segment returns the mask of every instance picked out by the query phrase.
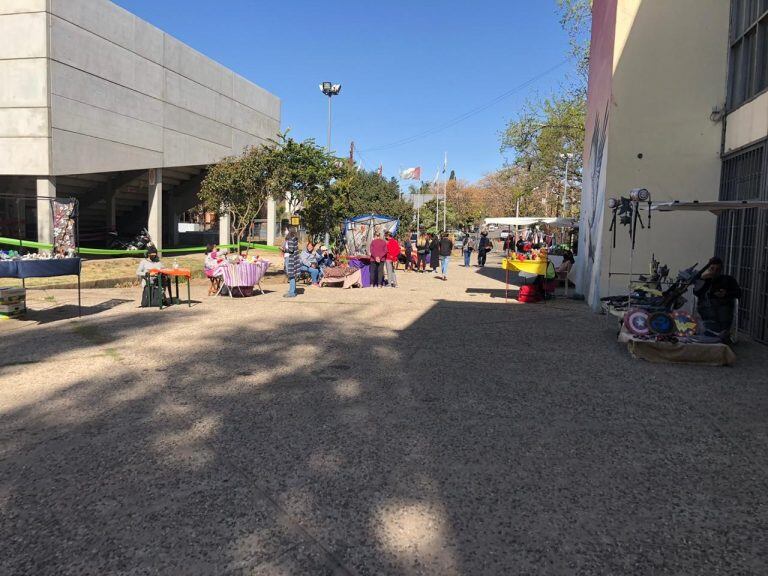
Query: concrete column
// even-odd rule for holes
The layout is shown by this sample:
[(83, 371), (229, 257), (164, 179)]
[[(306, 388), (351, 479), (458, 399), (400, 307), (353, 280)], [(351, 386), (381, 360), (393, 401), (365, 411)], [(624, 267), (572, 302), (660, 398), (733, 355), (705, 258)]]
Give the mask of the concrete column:
[(231, 227), (231, 221), (230, 214), (227, 212), (219, 215), (219, 245), (229, 244), (231, 237), (230, 233)]
[[(37, 241), (43, 243), (53, 244), (52, 209), (50, 201), (43, 199), (37, 199)], [(55, 178), (51, 177), (37, 178), (36, 195), (43, 198), (55, 198), (56, 194), (56, 189)]]
[(115, 198), (116, 194), (111, 181), (108, 184), (108, 190), (105, 199), (106, 203), (105, 208), (105, 223), (108, 230), (116, 230), (116, 200)]
[(149, 170), (148, 211), (148, 231), (151, 239), (158, 250), (158, 252), (162, 252), (163, 237), (162, 232), (163, 228), (162, 209), (163, 200), (162, 185), (162, 169)]
[(269, 197), (267, 201), (267, 245), (274, 246), (275, 244), (276, 216), (276, 203), (273, 197)]

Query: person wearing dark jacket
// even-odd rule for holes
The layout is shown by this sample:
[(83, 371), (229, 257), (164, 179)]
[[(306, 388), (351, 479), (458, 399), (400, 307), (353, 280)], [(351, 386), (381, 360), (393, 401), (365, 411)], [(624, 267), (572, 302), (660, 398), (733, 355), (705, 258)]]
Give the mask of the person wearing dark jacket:
[(440, 248), (440, 243), (437, 234), (430, 234), (430, 241), (429, 245), (430, 255), (430, 264), (433, 273), (436, 272), (439, 266), (440, 254), (439, 256)]
[(694, 293), (698, 299), (697, 309), (707, 331), (715, 333), (722, 336), (724, 340), (728, 340), (728, 333), (733, 323), (735, 311), (735, 302), (741, 295), (740, 287), (736, 279), (731, 276), (722, 273), (723, 261), (719, 258), (715, 257), (710, 259), (708, 268), (694, 288)]
[(439, 253), (441, 266), (442, 278), (443, 282), (447, 280), (447, 272), (450, 259), (453, 249), (453, 243), (446, 232), (443, 232), (439, 244)]
[(285, 260), (285, 271), (289, 281), (289, 291), (283, 296), (287, 298), (292, 298), (296, 297), (296, 279), (299, 274), (300, 265), (298, 239), (295, 228), (291, 227), (283, 245), (283, 251), (286, 255)]
[(486, 260), (487, 254), (492, 248), (492, 243), (488, 236), (487, 231), (483, 231), (479, 240), (477, 249), (478, 255), (477, 254), (478, 264), (479, 267), (484, 267)]
[(378, 234), (375, 239), (371, 242), (369, 251), (370, 253), (370, 279), (372, 287), (379, 287), (383, 286), (383, 282), (384, 270), (387, 253), (387, 242)]
[(412, 255), (413, 251), (413, 247), (410, 234), (406, 236), (404, 243), (404, 253), (406, 261), (405, 264), (405, 270), (409, 271), (413, 269)]

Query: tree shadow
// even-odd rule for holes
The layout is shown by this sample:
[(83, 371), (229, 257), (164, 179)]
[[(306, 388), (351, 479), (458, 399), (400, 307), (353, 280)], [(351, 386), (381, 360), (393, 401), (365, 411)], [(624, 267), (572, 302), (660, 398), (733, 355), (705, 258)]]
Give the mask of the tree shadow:
[[(648, 573), (683, 558), (691, 572), (749, 566), (765, 551), (755, 530), (767, 503), (762, 465), (767, 455), (764, 382), (765, 350), (751, 346), (735, 370), (713, 370), (637, 363), (614, 342), (612, 327), (586, 310), (440, 301), (402, 330), (384, 328), (385, 308), (363, 321), (340, 317), (287, 319), (277, 329), (255, 321), (197, 329), (202, 312), (167, 315), (161, 330), (150, 312), (89, 319), (86, 330), (55, 324), (0, 342), (0, 352), (18, 362), (0, 367), (0, 380), (31, 396), (0, 408), (0, 538), (4, 543), (1, 574), (163, 573), (170, 574), (471, 574), (614, 572)], [(93, 366), (86, 377), (68, 377), (66, 367), (81, 361)], [(51, 365), (60, 369), (50, 386), (35, 385), (50, 376)]]

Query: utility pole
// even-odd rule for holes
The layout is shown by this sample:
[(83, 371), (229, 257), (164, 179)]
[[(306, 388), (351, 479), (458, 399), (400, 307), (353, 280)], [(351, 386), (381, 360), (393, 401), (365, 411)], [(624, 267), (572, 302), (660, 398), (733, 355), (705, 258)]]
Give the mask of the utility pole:
[(569, 174), (569, 165), (570, 161), (573, 157), (573, 153), (568, 153), (564, 154), (561, 154), (561, 158), (564, 157), (566, 161), (565, 168), (565, 176), (563, 193), (562, 198), (562, 214), (565, 218), (565, 212), (567, 204), (567, 196), (569, 184), (568, 178)]

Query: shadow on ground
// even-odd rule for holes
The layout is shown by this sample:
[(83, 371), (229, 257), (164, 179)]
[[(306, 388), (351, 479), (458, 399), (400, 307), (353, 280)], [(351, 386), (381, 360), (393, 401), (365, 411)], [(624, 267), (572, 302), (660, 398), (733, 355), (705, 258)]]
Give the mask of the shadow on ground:
[[(764, 573), (768, 551), (767, 410), (763, 347), (744, 345), (736, 369), (661, 367), (632, 361), (614, 341), (614, 327), (575, 307), (439, 302), (402, 332), (379, 330), (351, 319), (301, 320), (301, 307), (277, 331), (251, 323), (197, 335), (201, 343), (156, 363), (151, 350), (115, 351), (113, 367), (2, 412), (0, 427), (0, 573), (5, 574), (525, 574), (623, 574)], [(84, 329), (63, 325), (18, 333), (0, 349), (25, 363), (76, 351), (83, 358), (129, 338), (158, 329), (156, 315), (144, 313), (113, 319), (92, 318)], [(194, 314), (164, 317), (165, 328), (194, 332)], [(0, 382), (21, 377), (24, 366), (0, 366)]]

